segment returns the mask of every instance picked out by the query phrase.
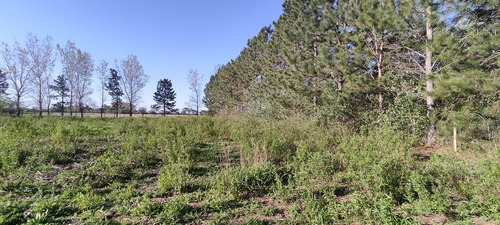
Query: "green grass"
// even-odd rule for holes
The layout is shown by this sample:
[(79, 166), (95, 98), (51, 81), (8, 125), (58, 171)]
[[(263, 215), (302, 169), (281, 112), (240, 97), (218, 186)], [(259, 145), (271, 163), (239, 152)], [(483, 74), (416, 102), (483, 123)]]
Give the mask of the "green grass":
[(41, 118), (29, 117), (18, 118), (0, 117), (0, 224), (186, 224), (329, 224), (340, 223), (413, 224), (439, 222), (457, 223), (500, 222), (500, 151), (485, 143), (480, 149), (466, 149), (455, 152), (446, 148), (423, 150), (418, 147), (418, 138), (399, 132), (377, 127), (368, 127), (356, 132), (341, 125), (322, 128), (319, 122), (312, 119), (292, 119), (285, 121), (270, 121), (246, 118), (188, 117), (142, 118), (75, 118), (50, 116)]

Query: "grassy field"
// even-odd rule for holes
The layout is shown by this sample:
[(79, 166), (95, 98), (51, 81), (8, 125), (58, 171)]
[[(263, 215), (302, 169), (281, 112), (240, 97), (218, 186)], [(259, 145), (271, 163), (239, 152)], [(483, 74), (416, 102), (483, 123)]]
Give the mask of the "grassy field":
[(323, 127), (315, 120), (293, 119), (285, 121), (268, 121), (244, 118), (190, 117), (124, 118), (76, 118), (51, 116), (41, 118), (33, 117), (13, 118), (0, 116), (0, 224), (239, 224), (342, 224), (346, 223), (409, 224), (455, 223), (460, 224), (500, 223), (500, 149), (492, 143), (473, 143), (465, 145), (457, 152), (444, 147), (429, 149), (419, 147), (420, 139), (389, 129), (371, 127), (354, 131), (343, 125)]

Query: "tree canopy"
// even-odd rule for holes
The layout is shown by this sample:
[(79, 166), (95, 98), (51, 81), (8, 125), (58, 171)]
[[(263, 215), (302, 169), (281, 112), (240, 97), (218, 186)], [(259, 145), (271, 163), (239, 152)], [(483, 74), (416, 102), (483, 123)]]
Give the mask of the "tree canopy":
[(108, 79), (108, 83), (106, 85), (106, 89), (111, 97), (113, 109), (115, 107), (116, 117), (118, 117), (119, 108), (121, 107), (122, 103), (122, 97), (124, 94), (121, 88), (120, 82), (121, 80), (121, 76), (119, 76), (117, 71), (116, 70), (111, 68), (110, 71), (110, 75)]
[(479, 2), (475, 1), (388, 1), (378, 0), (356, 1), (328, 0), (286, 0), (283, 4), (283, 15), (269, 27), (265, 27), (250, 40), (237, 58), (219, 67), (206, 86), (204, 102), (212, 113), (231, 111), (261, 114), (277, 118), (283, 118), (290, 114), (315, 115), (326, 120), (335, 119), (358, 126), (368, 122), (385, 124), (428, 136), (428, 144), (434, 144), (436, 130), (446, 132), (453, 127), (461, 129), (464, 136), (487, 138), (495, 121), (500, 120), (499, 89), (500, 55), (498, 1)]
[(175, 106), (176, 100), (175, 102), (176, 94), (173, 89), (171, 81), (168, 79), (162, 79), (158, 81), (156, 92), (154, 94), (153, 98), (156, 103), (156, 108), (161, 108), (163, 112), (164, 116), (168, 110), (169, 113)]

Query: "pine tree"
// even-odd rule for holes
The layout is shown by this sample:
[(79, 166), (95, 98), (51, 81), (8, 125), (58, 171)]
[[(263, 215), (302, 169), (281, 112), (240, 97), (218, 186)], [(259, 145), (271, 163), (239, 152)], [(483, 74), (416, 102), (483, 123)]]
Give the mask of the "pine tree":
[(57, 95), (52, 96), (59, 99), (60, 97), (60, 101), (53, 105), (55, 107), (61, 111), (61, 116), (64, 116), (64, 113), (67, 102), (65, 102), (65, 98), (69, 96), (68, 91), (69, 93), (69, 88), (67, 82), (67, 78), (62, 74), (57, 77), (54, 81), (54, 85), (52, 85), (49, 87), (57, 93)]
[(305, 0), (294, 0), (284, 2), (284, 13), (277, 27), (283, 34), (283, 39), (287, 45), (280, 49), (289, 68), (285, 76), (295, 84), (291, 87), (301, 94), (297, 96), (299, 101), (294, 103), (300, 105), (301, 111), (309, 113), (317, 109), (320, 90), (320, 84), (323, 74), (321, 70), (318, 66), (319, 47), (321, 43), (325, 41), (324, 37), (326, 30), (321, 24), (325, 7), (327, 7), (329, 1)]
[(500, 76), (500, 65), (498, 60), (500, 56), (500, 37), (496, 33), (500, 28), (500, 17), (498, 13), (498, 4), (486, 4), (469, 2), (464, 8), (473, 10), (459, 10), (460, 14), (454, 18), (456, 24), (450, 29), (445, 29), (436, 33), (434, 43), (436, 50), (443, 53), (436, 57), (440, 64), (435, 69), (437, 73), (433, 81), (436, 89), (430, 94), (437, 101), (435, 113), (436, 123), (438, 133), (444, 136), (449, 136), (453, 128), (459, 131), (462, 140), (467, 141), (474, 139), (491, 139), (492, 135), (491, 129), (493, 122), (499, 119), (500, 105), (498, 101), (500, 97)]
[(244, 113), (259, 108), (271, 112), (279, 111), (281, 116), (293, 113), (334, 118), (344, 121), (351, 119), (354, 124), (362, 125), (367, 121), (393, 126), (418, 134), (427, 133), (427, 145), (432, 146), (437, 135), (446, 136), (450, 128), (456, 127), (469, 137), (490, 139), (495, 132), (495, 123), (500, 117), (500, 76), (499, 15), (498, 0), (488, 1), (456, 1), (450, 0), (396, 1), (374, 0), (358, 1), (336, 0), (286, 0), (283, 5), (283, 13), (272, 28), (262, 29), (257, 36), (251, 39), (237, 58), (220, 67), (206, 85), (204, 102), (211, 112), (236, 111)]
[(395, 56), (402, 50), (401, 45), (403, 37), (404, 24), (401, 9), (403, 2), (372, 0), (366, 0), (358, 3), (351, 3), (349, 14), (352, 26), (355, 30), (354, 34), (358, 36), (352, 43), (356, 49), (358, 59), (362, 60), (366, 77), (370, 77), (371, 81), (369, 85), (374, 87), (378, 99), (378, 109), (384, 109), (384, 96), (388, 90), (385, 87), (390, 79), (398, 72), (393, 69), (396, 64), (394, 61)]
[(158, 82), (157, 86), (157, 90), (154, 94), (153, 98), (156, 103), (157, 103), (155, 108), (163, 108), (163, 114), (165, 117), (165, 115), (167, 111), (171, 111), (175, 106), (176, 101), (175, 103), (176, 94), (173, 89), (171, 81), (168, 79), (162, 79)]
[(106, 86), (106, 90), (107, 90), (112, 99), (112, 107), (114, 107), (116, 111), (116, 117), (118, 117), (119, 108), (120, 108), (122, 104), (122, 100), (121, 98), (124, 94), (122, 90), (120, 85), (121, 77), (115, 69), (110, 69), (110, 74), (111, 74), (108, 79), (108, 82)]

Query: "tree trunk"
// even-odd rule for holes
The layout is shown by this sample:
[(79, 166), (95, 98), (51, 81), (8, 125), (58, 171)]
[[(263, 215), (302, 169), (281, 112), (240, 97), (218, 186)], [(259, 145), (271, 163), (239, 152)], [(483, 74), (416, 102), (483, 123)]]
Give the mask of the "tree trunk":
[(64, 93), (62, 93), (61, 96), (62, 96), (61, 99), (61, 116), (64, 116), (64, 108), (65, 110), (64, 103)]
[(72, 105), (73, 107), (73, 95), (71, 91), (70, 96), (69, 108), (70, 116), (74, 115), (73, 114), (72, 107), (73, 109)]
[(39, 106), (39, 116), (42, 116), (43, 106), (42, 96), (41, 87), (40, 89), (39, 94), (38, 98), (39, 96), (39, 102), (38, 100)]
[(120, 107), (116, 106), (116, 119), (118, 116), (119, 108)]
[(428, 132), (427, 143), (428, 146), (432, 146), (435, 141), (435, 136), (436, 130), (435, 121), (433, 121), (432, 116), (434, 109), (434, 98), (430, 94), (434, 89), (433, 83), (430, 79), (430, 75), (432, 74), (432, 53), (431, 44), (433, 40), (433, 30), (431, 22), (432, 6), (432, 1), (430, 1), (426, 9), (426, 33), (427, 39), (425, 57), (425, 74), (427, 79), (426, 83), (427, 99), (427, 116), (430, 121)]
[(132, 113), (133, 107), (132, 103), (130, 103), (130, 109), (129, 113), (130, 117), (132, 117)]
[(316, 92), (317, 90), (316, 84), (313, 77), (311, 80), (313, 83), (313, 109), (316, 110), (317, 102)]
[(456, 153), (457, 149), (457, 130), (456, 126), (454, 126), (453, 131), (453, 142), (454, 150)]
[(198, 98), (199, 94), (197, 92), (197, 96), (196, 109), (196, 115), (199, 115), (199, 96)]
[(21, 113), (20, 102), (20, 96), (18, 93), (17, 96), (16, 107), (17, 113), (17, 117), (20, 117)]
[(166, 107), (164, 103), (163, 105), (163, 116), (165, 116), (166, 111)]
[(84, 111), (83, 104), (80, 100), (79, 105), (79, 107), (82, 120), (84, 116), (83, 113)]
[(338, 78), (337, 82), (337, 86), (339, 93), (342, 93), (343, 86), (344, 82), (343, 77), (341, 74)]
[[(382, 50), (383, 50), (382, 48), (377, 51), (380, 51), (379, 54), (377, 61), (378, 81), (379, 79), (379, 83), (382, 78), (383, 76), (383, 68), (382, 70), (383, 64), (382, 65), (383, 59), (383, 54)], [(378, 93), (379, 109), (382, 110), (383, 108), (383, 88), (381, 84), (379, 84), (379, 95)]]
[(378, 105), (379, 110), (382, 110), (383, 108), (383, 97), (382, 90), (379, 90), (378, 98), (379, 106)]
[(103, 116), (103, 112), (104, 108), (103, 107), (103, 103), (101, 106), (100, 113), (101, 119)]

